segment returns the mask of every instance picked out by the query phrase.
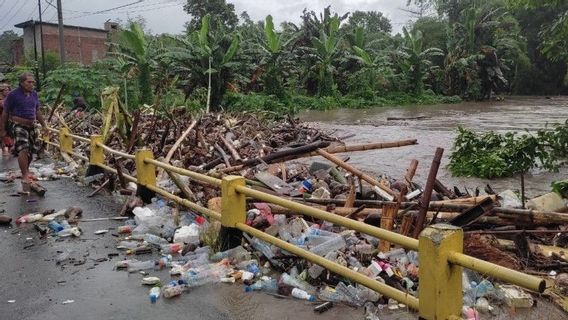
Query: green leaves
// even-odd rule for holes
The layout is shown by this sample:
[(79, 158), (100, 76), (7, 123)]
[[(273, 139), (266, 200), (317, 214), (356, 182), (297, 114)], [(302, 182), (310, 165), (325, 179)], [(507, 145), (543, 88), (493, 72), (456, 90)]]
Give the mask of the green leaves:
[(264, 32), (267, 45), (267, 47), (272, 54), (276, 54), (277, 53), (281, 50), (280, 43), (280, 36), (274, 31), (274, 27), (272, 15), (268, 15), (265, 20)]
[(210, 56), (212, 53), (212, 51), (209, 45), (209, 33), (211, 17), (209, 13), (202, 18), (201, 27), (199, 31), (198, 36), (199, 43), (203, 50), (205, 50)]
[(520, 173), (525, 173), (536, 168), (555, 171), (566, 162), (568, 139), (568, 121), (562, 125), (555, 126), (553, 130), (540, 130), (533, 134), (526, 133), (521, 135), (516, 132), (510, 132), (503, 134), (499, 134), (492, 131), (478, 134), (468, 129), (461, 127), (457, 128), (458, 134), (454, 140), (453, 152), (450, 157), (449, 169), (455, 176), (473, 176), (483, 178), (491, 178), (508, 177)]

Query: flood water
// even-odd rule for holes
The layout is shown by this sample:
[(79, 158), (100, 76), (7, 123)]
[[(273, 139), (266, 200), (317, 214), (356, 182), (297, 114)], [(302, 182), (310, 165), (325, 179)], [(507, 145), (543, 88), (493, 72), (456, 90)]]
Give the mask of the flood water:
[[(448, 186), (458, 186), (462, 191), (465, 186), (469, 191), (479, 187), (482, 191), (487, 182), (497, 191), (508, 189), (520, 189), (520, 181), (518, 177), (489, 180), (463, 177), (453, 177), (447, 169), (457, 126), (462, 126), (478, 131), (492, 130), (501, 132), (512, 131), (537, 130), (556, 123), (564, 123), (568, 118), (568, 96), (548, 98), (540, 97), (507, 97), (506, 101), (477, 103), (477, 102), (446, 105), (391, 107), (364, 109), (339, 109), (327, 111), (309, 111), (301, 114), (301, 119), (312, 125), (333, 133), (338, 137), (356, 134), (344, 141), (348, 144), (355, 144), (412, 139), (418, 139), (418, 145), (389, 149), (349, 153), (349, 163), (369, 172), (388, 175), (395, 178), (402, 178), (411, 160), (416, 159), (420, 162), (414, 181), (424, 184), (437, 146), (445, 149), (443, 160), (437, 178)], [(567, 168), (562, 168), (558, 173), (535, 171), (526, 176), (527, 196), (534, 196), (548, 192), (552, 181), (566, 179)]]

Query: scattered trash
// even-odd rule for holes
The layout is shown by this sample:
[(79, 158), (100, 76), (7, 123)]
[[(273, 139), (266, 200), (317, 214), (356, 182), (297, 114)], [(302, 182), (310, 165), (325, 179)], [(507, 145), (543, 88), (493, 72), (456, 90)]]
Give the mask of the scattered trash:
[(98, 230), (94, 232), (95, 235), (99, 235), (103, 234), (108, 233), (109, 230), (104, 229), (102, 230)]
[(16, 302), (16, 300), (9, 300), (6, 302), (12, 304)]
[(73, 300), (66, 300), (62, 302), (63, 305), (70, 304), (76, 302)]

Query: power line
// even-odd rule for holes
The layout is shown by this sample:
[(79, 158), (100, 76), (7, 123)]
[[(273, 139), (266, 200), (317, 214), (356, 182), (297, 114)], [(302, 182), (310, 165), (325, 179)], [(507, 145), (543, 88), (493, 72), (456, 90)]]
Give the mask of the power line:
[[(9, 25), (14, 18), (16, 18), (20, 11), (24, 8), (26, 4), (31, 3), (29, 2), (22, 2), (22, 4), (14, 14), (7, 20), (5, 24), (0, 27), (0, 30), (4, 29), (7, 25)], [(34, 7), (35, 9), (35, 4)], [(32, 4), (33, 6), (33, 3)]]
[[(0, 17), (0, 21), (4, 20), (4, 19), (10, 15), (12, 11), (16, 6), (18, 3), (16, 0), (13, 5), (6, 13), (6, 14), (3, 15), (1, 19)], [(25, 4), (25, 3), (26, 2), (22, 3)]]
[[(142, 6), (138, 6), (130, 8), (129, 9), (112, 12), (114, 14), (131, 13), (146, 12), (144, 11), (158, 10), (164, 8), (176, 6), (182, 4), (172, 1), (167, 1), (162, 4), (160, 3), (153, 4), (149, 4)], [(69, 20), (81, 18), (88, 16), (100, 14), (102, 13), (95, 12), (91, 13), (67, 18), (68, 21)], [(151, 8), (144, 9), (138, 10), (131, 10), (134, 9), (144, 7), (148, 7), (150, 6), (154, 6)], [(103, 12), (104, 13), (107, 11)]]

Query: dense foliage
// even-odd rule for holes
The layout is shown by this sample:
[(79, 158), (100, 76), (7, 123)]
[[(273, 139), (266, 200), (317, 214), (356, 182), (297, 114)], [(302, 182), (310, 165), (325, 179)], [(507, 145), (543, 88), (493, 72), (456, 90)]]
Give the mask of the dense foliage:
[(550, 130), (542, 129), (532, 134), (528, 132), (521, 134), (510, 132), (503, 134), (496, 133), (492, 131), (478, 134), (466, 128), (458, 128), (458, 134), (454, 142), (453, 152), (450, 158), (449, 170), (456, 176), (473, 176), (485, 178), (508, 177), (515, 174), (528, 172), (532, 169), (538, 168), (546, 170), (555, 171), (566, 162), (568, 155), (568, 121), (562, 125), (558, 125)]
[[(271, 15), (263, 21), (253, 22), (245, 11), (237, 16), (234, 6), (223, 0), (208, 1), (188, 0), (183, 9), (189, 14), (185, 33), (178, 35), (153, 35), (144, 30), (144, 23), (130, 22), (123, 26), (110, 49), (107, 61), (87, 67), (68, 65), (49, 72), (42, 84), (47, 102), (52, 102), (61, 85), (66, 83), (68, 95), (74, 92), (84, 95), (92, 105), (97, 106), (99, 87), (110, 84), (120, 86), (121, 99), (132, 109), (145, 103), (159, 109), (181, 104), (193, 109), (258, 109), (280, 112), (294, 112), (301, 108), (365, 107), (414, 103), (436, 103), (486, 99), (498, 94), (552, 94), (565, 92), (566, 62), (566, 24), (567, 8), (563, 1), (551, 0), (542, 5), (530, 0), (410, 0), (409, 5), (418, 7), (416, 19), (395, 36), (390, 21), (379, 11), (360, 11), (339, 15), (329, 7), (320, 13), (304, 10), (299, 23), (284, 22), (277, 27)], [(28, 67), (37, 68), (38, 62), (28, 61)]]

